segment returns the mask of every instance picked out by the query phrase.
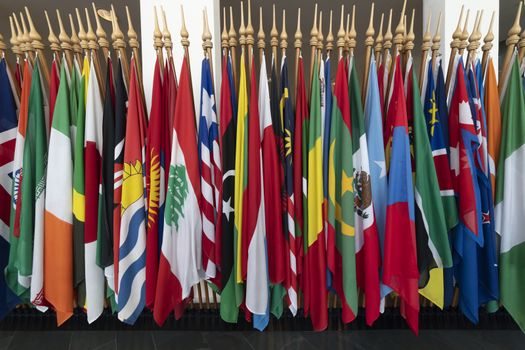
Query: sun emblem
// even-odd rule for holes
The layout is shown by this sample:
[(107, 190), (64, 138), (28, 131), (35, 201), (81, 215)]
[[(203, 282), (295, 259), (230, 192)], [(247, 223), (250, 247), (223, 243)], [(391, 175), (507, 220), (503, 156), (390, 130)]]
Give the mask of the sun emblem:
[(152, 223), (156, 222), (157, 217), (158, 213), (159, 204), (160, 186), (160, 165), (159, 156), (154, 148), (152, 149), (150, 154), (151, 158), (149, 174), (149, 185), (148, 213), (148, 227), (150, 227)]
[(131, 163), (124, 163), (123, 175), (122, 194), (121, 203), (123, 212), (130, 206), (138, 200), (142, 198), (144, 193), (144, 183), (142, 169), (142, 163), (137, 159), (134, 164), (130, 162)]

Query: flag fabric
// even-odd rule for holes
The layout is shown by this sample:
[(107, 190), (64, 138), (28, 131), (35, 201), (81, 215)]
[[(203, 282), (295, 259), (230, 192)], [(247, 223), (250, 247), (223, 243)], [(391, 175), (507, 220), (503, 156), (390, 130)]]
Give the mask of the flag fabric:
[(490, 171), (490, 177), (493, 199), (495, 199), (496, 185), (496, 167), (499, 163), (499, 158), (501, 139), (501, 126), (502, 122), (501, 117), (500, 104), (496, 74), (492, 57), (489, 57), (485, 74), (485, 82), (484, 101), (485, 111), (487, 122), (488, 163)]
[(158, 264), (159, 256), (159, 239), (162, 235), (163, 224), (158, 220), (162, 217), (161, 206), (164, 210), (166, 179), (164, 172), (166, 168), (166, 160), (165, 147), (168, 142), (167, 138), (169, 138), (167, 110), (163, 100), (163, 94), (167, 79), (162, 80), (159, 58), (158, 55), (154, 69), (151, 108), (147, 132), (146, 159), (146, 186), (148, 219), (147, 217), (146, 252), (146, 307), (153, 309), (155, 301), (155, 291), (157, 283)]
[(203, 276), (202, 266), (201, 245), (202, 224), (200, 210), (201, 191), (198, 159), (196, 121), (195, 116), (189, 67), (186, 56), (182, 63), (180, 82), (175, 110), (172, 149), (166, 196), (163, 233), (154, 311), (154, 319), (159, 324), (163, 324), (171, 311), (175, 309), (177, 318), (181, 316), (182, 302), (189, 297), (192, 286), (200, 281)]
[(27, 59), (24, 64), (23, 81), (17, 131), (13, 164), (13, 181), (11, 193), (10, 232), (9, 243), (10, 241), (9, 260), (5, 271), (6, 281), (10, 289), (20, 298), (22, 302), (29, 302), (30, 297), (31, 269), (32, 267), (31, 262), (28, 258), (32, 257), (32, 241), (28, 239), (27, 235), (20, 235), (20, 218), (22, 206), (22, 192), (23, 166), (25, 143), (25, 139), (27, 135), (29, 98), (32, 84), (32, 70)]
[(47, 154), (48, 149), (43, 96), (40, 81), (40, 62), (36, 58), (33, 70), (28, 106), (27, 130), (23, 158), (23, 165), (24, 173), (22, 179), (21, 200), (22, 204), (20, 218), (20, 238), (29, 245), (24, 251), (28, 263), (32, 265), (31, 274), (30, 301), (42, 311), (46, 310), (46, 304), (43, 293), (43, 282), (44, 212), (44, 203), (45, 199)]
[[(305, 286), (308, 290), (308, 300), (305, 299), (305, 304), (308, 303), (307, 309), (309, 312), (314, 330), (319, 331), (324, 330), (328, 326), (326, 279), (326, 254), (323, 218), (323, 200), (322, 155), (321, 112), (319, 72), (319, 66), (317, 58), (315, 58), (313, 71), (314, 76), (312, 80), (310, 104), (310, 117), (307, 123), (307, 146), (306, 150), (307, 158), (303, 158), (307, 163), (306, 205), (305, 206), (307, 214), (305, 226), (306, 238), (304, 242), (305, 258)], [(341, 288), (346, 287), (347, 281), (341, 280)], [(345, 292), (345, 298), (349, 295)]]
[(217, 240), (221, 245), (220, 257), (217, 261), (221, 268), (221, 292), (220, 313), (221, 317), (224, 321), (232, 323), (237, 322), (238, 316), (237, 292), (243, 293), (235, 282), (235, 276), (234, 219), (233, 214), (235, 206), (234, 197), (235, 179), (235, 160), (236, 126), (235, 109), (236, 103), (231, 61), (230, 57), (226, 54), (223, 56), (222, 69), (220, 114), (220, 124), (219, 122), (221, 141), (221, 168), (223, 172), (222, 181), (219, 211), (220, 215), (218, 225), (220, 225), (221, 233), (220, 239)]
[(0, 115), (0, 202), (3, 203), (0, 209), (0, 321), (12, 309), (19, 303), (19, 299), (8, 286), (6, 277), (4, 273), (9, 261), (10, 239), (10, 231), (9, 227), (12, 208), (12, 202), (11, 191), (13, 184), (13, 169), (15, 153), (15, 147), (17, 136), (17, 106), (10, 82), (11, 78), (9, 74), (6, 60), (3, 57), (0, 61), (0, 105), (4, 111)]
[[(371, 187), (371, 172), (367, 136), (365, 132), (365, 123), (359, 82), (355, 65), (355, 58), (351, 55), (350, 62), (350, 79), (349, 84), (353, 159), (353, 180), (355, 228), (356, 275), (357, 285), (364, 293), (365, 303), (366, 321), (368, 325), (372, 325), (379, 316), (380, 302), (380, 294), (379, 275), (381, 263), (381, 257), (376, 219)], [(357, 299), (353, 305), (356, 309), (352, 309), (355, 316), (357, 312)]]
[(324, 105), (326, 110), (323, 127), (323, 182), (324, 204), (324, 215), (325, 237), (328, 237), (328, 218), (327, 214), (328, 206), (328, 173), (330, 141), (331, 122), (332, 106), (332, 92), (331, 75), (330, 52), (327, 52), (327, 56), (324, 65), (324, 73), (325, 91), (325, 98)]
[(118, 68), (115, 75), (115, 109), (114, 140), (113, 145), (114, 151), (113, 174), (114, 183), (113, 194), (113, 246), (114, 290), (117, 295), (118, 293), (119, 263), (119, 251), (121, 219), (121, 210), (122, 188), (124, 161), (124, 154), (126, 127), (126, 121), (128, 100), (128, 96), (123, 74), (121, 58), (118, 58)]
[(86, 100), (86, 86), (89, 79), (89, 63), (85, 55), (81, 76), (78, 80), (77, 66), (73, 71), (71, 89), (71, 107), (77, 112), (73, 114), (72, 121), (74, 134), (73, 191), (73, 201), (72, 199), (73, 212), (73, 284), (75, 288), (77, 304), (81, 306), (85, 305), (86, 295), (85, 274), (84, 227), (86, 210), (85, 205), (85, 162), (84, 147)]
[[(365, 125), (369, 155), (370, 177), (372, 197), (374, 205), (374, 212), (380, 245), (381, 261), (383, 261), (384, 257), (385, 224), (386, 218), (388, 184), (384, 149), (383, 142), (383, 120), (381, 107), (380, 94), (378, 83), (378, 75), (376, 69), (376, 65), (373, 55), (370, 64), (365, 110)], [(390, 293), (391, 289), (383, 283), (381, 278), (380, 285), (380, 294), (383, 299), (382, 304), (384, 306), (384, 297)], [(380, 269), (382, 273), (383, 265)]]
[(46, 300), (56, 311), (58, 326), (62, 324), (73, 315), (73, 300), (74, 296), (73, 283), (73, 147), (71, 133), (71, 117), (76, 111), (76, 106), (70, 106), (70, 87), (67, 64), (64, 56), (60, 72), (60, 82), (55, 105), (49, 142), (45, 205), (44, 228), (44, 295)]
[[(413, 67), (413, 59), (411, 55), (407, 66), (408, 78), (406, 82), (407, 90), (407, 110), (409, 117), (413, 122), (412, 130), (413, 134), (413, 144), (415, 171), (415, 214), (417, 258), (419, 273), (419, 288), (425, 291), (420, 293), (442, 309), (444, 305), (444, 292), (443, 267), (448, 268), (452, 266), (452, 258), (448, 238), (448, 230), (442, 197), (435, 165), (436, 159), (433, 154), (427, 131), (427, 122), (423, 110), (416, 76)], [(429, 76), (427, 82), (427, 86), (433, 85), (431, 64), (429, 64)], [(444, 167), (448, 164), (446, 150), (444, 148)], [(430, 121), (436, 126), (436, 111), (433, 111), (434, 119)]]
[(53, 120), (55, 106), (58, 93), (61, 73), (58, 71), (60, 70), (58, 60), (57, 62), (57, 57), (54, 57), (51, 67), (51, 72), (49, 86), (49, 127), (52, 128), (52, 118)]
[(86, 305), (88, 322), (92, 324), (101, 314), (104, 307), (104, 298), (105, 294), (104, 281), (104, 271), (97, 263), (97, 240), (98, 218), (98, 208), (99, 192), (101, 181), (101, 155), (103, 144), (103, 105), (93, 61), (91, 59), (87, 89), (85, 121), (84, 148), (85, 165), (84, 174), (85, 217), (84, 226), (85, 277), (86, 287)]
[[(178, 85), (177, 80), (176, 73), (173, 60), (173, 56), (169, 57), (165, 66), (164, 75), (163, 81), (165, 85), (164, 88), (164, 96), (165, 110), (168, 116), (166, 120), (168, 123), (168, 144), (166, 150), (166, 164), (171, 158), (171, 145), (173, 130), (173, 119), (175, 111), (177, 96)], [(166, 183), (167, 183), (169, 174), (168, 170), (165, 171)], [(159, 237), (159, 243), (161, 240)]]
[(206, 278), (214, 282), (217, 278), (217, 272), (215, 252), (216, 232), (217, 203), (219, 199), (219, 191), (221, 179), (219, 137), (214, 87), (209, 58), (205, 57), (202, 62), (201, 71), (201, 93), (199, 127), (199, 140), (198, 147), (200, 163), (200, 168), (202, 199), (201, 203), (202, 209), (202, 226), (203, 230), (202, 241), (202, 247), (203, 269), (205, 272)]
[(266, 68), (261, 64), (260, 78), (259, 105), (263, 130), (262, 139), (263, 175), (264, 187), (266, 234), (268, 255), (274, 258), (268, 260), (268, 270), (270, 286), (272, 293), (270, 310), (277, 318), (281, 317), (283, 310), (283, 298), (286, 293), (285, 285), (287, 281), (289, 260), (288, 256), (287, 235), (289, 231), (287, 211), (289, 207), (285, 184), (285, 154), (284, 145), (285, 141), (283, 125), (285, 117), (282, 115), (288, 92), (283, 91), (282, 81), (279, 87), (276, 58), (272, 53), (271, 66), (270, 91), (267, 86)]
[(146, 115), (136, 69), (135, 58), (131, 59), (129, 97), (126, 125), (126, 143), (124, 149), (124, 162), (121, 199), (121, 218), (119, 246), (119, 257), (118, 296), (117, 300), (119, 320), (132, 325), (140, 315), (145, 305), (146, 299), (145, 291), (146, 267), (146, 211), (147, 213), (145, 186), (145, 149), (147, 125)]
[(406, 104), (401, 73), (400, 57), (397, 56), (394, 63), (391, 87), (392, 92), (387, 111), (387, 127), (392, 126), (386, 132), (388, 141), (391, 145), (389, 177), (387, 201), (386, 223), (383, 271), (383, 282), (395, 291), (401, 299), (401, 313), (414, 333), (418, 334), (418, 321), (419, 307), (418, 286), (419, 274), (417, 265), (415, 224), (414, 193), (412, 178), (412, 170)]
[[(288, 74), (288, 63), (287, 58), (284, 54), (281, 61), (280, 97), (278, 101), (274, 101), (279, 103), (279, 114), (280, 118), (274, 118), (272, 109), (272, 116), (274, 124), (274, 129), (279, 128), (280, 141), (278, 143), (283, 164), (284, 186), (284, 197), (282, 203), (285, 208), (282, 219), (284, 229), (283, 234), (285, 243), (284, 260), (281, 264), (277, 259), (273, 259), (274, 255), (269, 252), (270, 260), (270, 264), (278, 267), (280, 263), (286, 272), (285, 282), (284, 285), (286, 289), (288, 306), (293, 315), (296, 315), (298, 307), (297, 263), (298, 257), (298, 244), (296, 236), (296, 229), (294, 216), (295, 212), (294, 163), (295, 121), (290, 93)], [(279, 288), (274, 288), (273, 295), (280, 299), (284, 291)], [(280, 310), (282, 314), (282, 307)]]
[(521, 330), (525, 332), (525, 309), (524, 300), (521, 292), (525, 285), (525, 277), (522, 269), (525, 259), (525, 236), (523, 231), (524, 209), (519, 197), (523, 192), (525, 180), (523, 170), (523, 156), (525, 141), (525, 128), (523, 116), (525, 115), (525, 100), (522, 85), (520, 79), (517, 60), (513, 57), (512, 65), (506, 94), (501, 107), (501, 144), (497, 172), (495, 210), (496, 229), (501, 239), (499, 257), (501, 302), (519, 326)]

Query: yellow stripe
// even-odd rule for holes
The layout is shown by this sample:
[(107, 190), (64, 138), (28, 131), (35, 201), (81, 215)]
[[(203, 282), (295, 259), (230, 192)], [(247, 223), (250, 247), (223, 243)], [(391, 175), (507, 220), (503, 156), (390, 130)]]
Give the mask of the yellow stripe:
[(73, 213), (76, 219), (82, 222), (85, 222), (85, 196), (75, 190), (73, 190)]
[(322, 142), (320, 136), (315, 140), (314, 147), (308, 152), (308, 184), (307, 189), (308, 229), (308, 245), (311, 246), (316, 241), (319, 234), (323, 230), (322, 207), (324, 197), (323, 193), (322, 172)]

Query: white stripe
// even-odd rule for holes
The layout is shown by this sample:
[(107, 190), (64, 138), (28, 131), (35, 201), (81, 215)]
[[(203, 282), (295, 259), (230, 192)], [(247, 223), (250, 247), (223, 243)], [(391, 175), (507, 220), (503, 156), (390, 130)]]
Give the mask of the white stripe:
[(296, 258), (294, 254), (292, 253), (290, 253), (290, 264), (291, 270), (295, 273), (293, 274), (297, 274), (296, 262)]
[(96, 264), (96, 241), (89, 243), (85, 243), (85, 270), (86, 292), (86, 304), (88, 324), (94, 322), (102, 313), (104, 306), (105, 293), (104, 286), (104, 271)]
[(443, 196), (454, 196), (454, 190), (440, 190), (440, 195)]
[(117, 160), (121, 153), (122, 153), (124, 146), (124, 139), (123, 139), (115, 146), (114, 151), (114, 160)]
[(15, 127), (13, 128), (12, 128), (2, 132), (0, 132), (0, 144), (13, 140), (15, 140), (17, 135), (17, 128)]
[(425, 229), (428, 239), (428, 246), (436, 263), (437, 267), (442, 268), (443, 264), (440, 256), (434, 244), (434, 243), (429, 235), (429, 228), (428, 223), (423, 206), (422, 202), (422, 198), (419, 192), (418, 191), (416, 187), (414, 193), (416, 204), (420, 209), (421, 217), (422, 218)]
[(447, 153), (446, 149), (443, 148), (441, 149), (432, 150), (432, 153), (433, 157), (439, 156), (442, 155), (446, 155)]
[(131, 287), (131, 291), (134, 291), (130, 295), (128, 300), (122, 309), (118, 312), (118, 316), (119, 320), (123, 321), (129, 319), (133, 313), (139, 306), (141, 302), (142, 296), (141, 291), (142, 287), (145, 283), (145, 267), (143, 267), (134, 277)]
[(213, 190), (210, 184), (201, 177), (201, 188), (202, 188), (201, 192), (204, 199), (207, 202), (213, 207), (214, 200), (213, 197)]
[(203, 213), (202, 217), (203, 221), (202, 223), (203, 231), (208, 239), (209, 240), (213, 243), (215, 243), (215, 239), (214, 234), (215, 233), (214, 228), (214, 224), (208, 220), (208, 218)]
[(297, 313), (297, 295), (296, 291), (292, 288), (289, 288), (288, 291), (288, 295), (290, 300), (290, 304), (289, 308), (294, 317)]

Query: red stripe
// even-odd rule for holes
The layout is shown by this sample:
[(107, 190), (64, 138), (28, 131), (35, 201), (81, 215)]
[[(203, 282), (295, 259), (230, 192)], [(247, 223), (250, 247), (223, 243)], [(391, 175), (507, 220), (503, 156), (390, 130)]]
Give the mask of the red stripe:
[(101, 174), (101, 158), (95, 142), (87, 140), (85, 150), (85, 220), (84, 243), (90, 243), (97, 240), (98, 214), (98, 209), (99, 189)]

